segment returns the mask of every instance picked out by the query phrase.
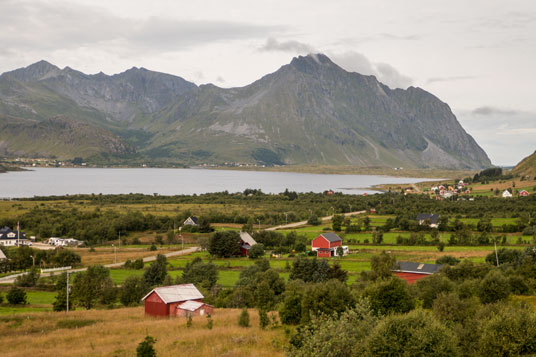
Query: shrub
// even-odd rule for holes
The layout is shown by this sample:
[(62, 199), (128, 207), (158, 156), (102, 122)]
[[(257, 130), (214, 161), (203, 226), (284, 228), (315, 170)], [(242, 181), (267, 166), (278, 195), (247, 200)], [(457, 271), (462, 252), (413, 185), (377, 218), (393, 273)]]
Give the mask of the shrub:
[(27, 304), (27, 296), (25, 291), (15, 286), (13, 286), (8, 292), (6, 296), (7, 300), (9, 304), (16, 305)]
[(423, 308), (431, 308), (434, 301), (438, 295), (442, 293), (446, 293), (450, 292), (454, 290), (454, 284), (447, 278), (437, 274), (435, 274), (424, 279), (419, 280), (415, 285), (416, 293), (417, 297), (423, 301)]
[(250, 259), (256, 259), (260, 257), (264, 256), (265, 253), (263, 244), (258, 243), (258, 244), (253, 245), (248, 252), (248, 255)]
[(446, 265), (450, 265), (452, 266), (457, 264), (461, 261), (460, 260), (452, 256), (446, 255), (441, 257), (436, 260), (436, 264), (438, 264), (442, 265), (442, 264)]
[(410, 294), (408, 284), (404, 281), (396, 277), (392, 277), (390, 280), (378, 282), (368, 287), (364, 292), (364, 296), (369, 299), (371, 308), (376, 315), (386, 315), (390, 313), (406, 313), (414, 308), (415, 302)]
[(154, 357), (156, 356), (156, 352), (154, 348), (155, 347), (153, 347), (157, 340), (154, 338), (150, 336), (146, 336), (144, 340), (138, 346), (136, 350), (136, 353), (137, 357)]
[(480, 283), (478, 291), (478, 295), (482, 303), (487, 304), (496, 302), (507, 298), (510, 294), (510, 287), (507, 279), (500, 271), (496, 270), (491, 270), (486, 276)]
[(267, 314), (266, 310), (260, 308), (258, 309), (259, 319), (259, 325), (261, 329), (264, 329), (269, 325), (270, 321)]
[(239, 317), (238, 324), (241, 327), (249, 327), (250, 321), (249, 314), (248, 310), (244, 308), (241, 313)]
[(404, 315), (390, 315), (383, 319), (371, 332), (366, 342), (366, 348), (369, 355), (376, 356), (428, 356), (439, 357), (443, 356), (448, 357), (460, 355), (457, 349), (456, 339), (451, 331), (435, 319), (429, 311), (421, 310), (416, 310)]

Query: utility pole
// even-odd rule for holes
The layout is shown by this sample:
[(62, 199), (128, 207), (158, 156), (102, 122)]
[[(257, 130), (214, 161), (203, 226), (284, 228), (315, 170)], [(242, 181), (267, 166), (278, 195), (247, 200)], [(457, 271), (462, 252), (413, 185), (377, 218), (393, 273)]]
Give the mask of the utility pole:
[(120, 230), (119, 233), (119, 248), (121, 248), (121, 239)]
[(20, 245), (20, 222), (17, 222), (17, 247), (21, 246)]
[(114, 249), (114, 263), (117, 263), (116, 251), (116, 247), (113, 243), (112, 246)]
[(32, 254), (30, 257), (32, 258), (33, 262), (32, 266), (35, 267), (35, 258)]
[(179, 229), (182, 245), (182, 250), (184, 250), (184, 240), (182, 234), (182, 227), (183, 226), (179, 227)]
[(258, 229), (260, 232), (260, 219), (258, 219)]
[(284, 215), (285, 213), (285, 219), (286, 217), (285, 222), (287, 225), (288, 223), (288, 213), (285, 212)]
[(70, 291), (69, 282), (69, 271), (67, 271), (66, 288), (66, 315), (69, 311), (69, 295)]
[(499, 262), (497, 250), (496, 243), (496, 236), (494, 239), (495, 253), (496, 257), (497, 267), (499, 266)]

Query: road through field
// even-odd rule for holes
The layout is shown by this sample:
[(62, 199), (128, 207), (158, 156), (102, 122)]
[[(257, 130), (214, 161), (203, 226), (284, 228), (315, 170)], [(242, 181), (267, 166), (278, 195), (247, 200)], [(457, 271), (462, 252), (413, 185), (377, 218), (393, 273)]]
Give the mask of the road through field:
[[(300, 227), (306, 225), (307, 225), (307, 221), (300, 221), (302, 222), (298, 222), (282, 225), (276, 226), (265, 229), (267, 231), (273, 231), (283, 229), (287, 229)], [(345, 213), (343, 215), (346, 217), (365, 213), (367, 211), (363, 210), (362, 211), (358, 211)], [(324, 221), (328, 221), (332, 219), (334, 215), (329, 215), (331, 216), (322, 217), (321, 220)]]
[[(199, 251), (201, 247), (193, 247), (185, 249), (164, 254), (167, 258), (168, 257), (187, 255)], [(25, 274), (27, 274), (26, 272), (12, 275), (0, 278), (0, 284), (9, 284), (14, 283), (16, 278)], [(118, 263), (106, 264), (105, 267), (110, 268), (117, 268), (123, 266), (125, 262), (120, 262)], [(148, 262), (155, 261), (157, 256), (156, 255), (143, 258), (143, 262)], [(81, 272), (87, 270), (87, 267), (81, 268), (68, 270), (69, 273)], [(59, 272), (53, 272), (49, 273), (41, 273), (41, 277), (54, 275)]]

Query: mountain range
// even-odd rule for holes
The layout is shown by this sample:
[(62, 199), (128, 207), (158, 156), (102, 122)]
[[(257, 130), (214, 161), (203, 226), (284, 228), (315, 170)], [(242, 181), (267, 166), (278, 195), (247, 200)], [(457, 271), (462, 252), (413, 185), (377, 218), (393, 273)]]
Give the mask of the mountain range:
[(534, 153), (526, 157), (521, 161), (512, 169), (512, 173), (516, 175), (523, 176), (525, 176), (536, 177), (536, 150)]
[(88, 75), (67, 67), (61, 69), (44, 61), (0, 75), (0, 154), (7, 156), (33, 156), (69, 159), (78, 156), (90, 161), (145, 162), (176, 164), (220, 164), (232, 162), (266, 164), (307, 164), (469, 169), (489, 167), (491, 163), (485, 152), (461, 126), (447, 104), (421, 88), (392, 89), (381, 83), (374, 77), (346, 71), (321, 54), (295, 57), (290, 63), (246, 86), (237, 88), (222, 88), (209, 84), (199, 86), (176, 76), (134, 67), (122, 73), (110, 76), (102, 73)]

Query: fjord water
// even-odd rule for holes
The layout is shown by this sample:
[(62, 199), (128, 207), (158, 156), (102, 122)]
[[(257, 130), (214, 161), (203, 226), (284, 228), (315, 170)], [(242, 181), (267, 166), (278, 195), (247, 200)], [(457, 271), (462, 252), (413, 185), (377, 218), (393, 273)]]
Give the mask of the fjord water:
[(87, 194), (121, 194), (136, 193), (165, 195), (196, 194), (227, 191), (238, 192), (249, 188), (260, 189), (266, 193), (279, 193), (287, 189), (298, 192), (322, 192), (329, 189), (349, 194), (378, 193), (370, 186), (386, 183), (410, 183), (429, 180), (422, 178), (410, 178), (369, 175), (335, 175), (280, 172), (192, 169), (123, 168), (122, 168), (35, 168), (31, 171), (11, 172), (0, 175), (0, 198), (25, 198), (29, 197), (74, 194), (82, 193)]

